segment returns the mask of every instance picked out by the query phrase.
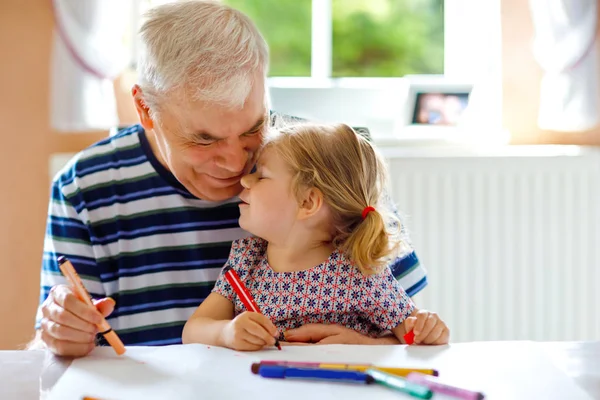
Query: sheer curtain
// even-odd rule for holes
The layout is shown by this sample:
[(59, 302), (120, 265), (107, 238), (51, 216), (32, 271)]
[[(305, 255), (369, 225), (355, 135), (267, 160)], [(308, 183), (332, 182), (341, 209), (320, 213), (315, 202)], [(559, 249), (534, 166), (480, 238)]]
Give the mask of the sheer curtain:
[(508, 140), (507, 134), (502, 131), (502, 88), (501, 7), (500, 0), (445, 0), (445, 76), (450, 80), (474, 83), (462, 126), (469, 136), (469, 140), (486, 144), (502, 144)]
[(113, 85), (113, 79), (121, 73), (130, 61), (130, 55), (123, 42), (124, 33), (131, 23), (132, 7), (135, 2), (127, 0), (52, 0), (55, 22), (55, 27), (51, 71), (51, 127), (59, 131), (74, 131), (102, 129), (108, 129), (117, 125), (118, 121)]
[(546, 130), (563, 131), (582, 131), (595, 127), (599, 122), (600, 102), (599, 98), (598, 57), (596, 46), (597, 34), (597, 0), (529, 0), (535, 34), (533, 49), (535, 58), (544, 72), (541, 84), (540, 103), (538, 119), (539, 127)]

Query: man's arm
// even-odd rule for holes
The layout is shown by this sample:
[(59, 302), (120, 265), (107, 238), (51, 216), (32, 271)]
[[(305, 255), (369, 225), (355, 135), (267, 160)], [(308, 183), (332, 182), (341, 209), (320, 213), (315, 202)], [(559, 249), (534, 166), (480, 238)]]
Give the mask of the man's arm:
[(395, 234), (400, 243), (397, 255), (389, 266), (393, 274), (407, 294), (408, 296), (412, 297), (424, 288), (428, 283), (425, 269), (422, 266), (414, 250), (405, 225), (402, 221), (402, 217), (388, 192), (384, 192), (381, 202), (381, 206), (388, 210), (393, 214), (393, 218), (389, 224), (390, 232)]
[[(58, 266), (57, 259), (60, 255), (64, 255), (72, 261), (84, 284), (93, 297), (105, 297), (100, 280), (88, 228), (73, 204), (85, 204), (80, 189), (76, 184), (77, 180), (68, 177), (76, 174), (71, 170), (57, 178), (53, 183), (49, 206), (40, 284), (40, 303), (36, 317), (36, 334), (34, 340), (26, 347), (31, 349), (47, 347), (56, 354), (77, 356), (87, 354), (94, 346), (96, 331), (95, 325), (101, 318), (101, 312), (78, 299), (62, 275)], [(100, 301), (102, 312), (110, 312), (114, 306), (114, 300)]]
[(425, 269), (421, 265), (416, 253), (411, 249), (409, 253), (403, 255), (395, 259), (389, 266), (393, 274), (407, 294), (408, 296), (412, 297), (424, 288), (428, 283)]

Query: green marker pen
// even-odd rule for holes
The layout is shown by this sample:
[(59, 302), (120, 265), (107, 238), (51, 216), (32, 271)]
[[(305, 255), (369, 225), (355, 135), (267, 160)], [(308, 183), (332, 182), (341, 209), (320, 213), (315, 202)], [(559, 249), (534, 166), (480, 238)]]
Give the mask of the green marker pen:
[(377, 384), (405, 393), (420, 399), (431, 399), (434, 393), (428, 388), (424, 386), (412, 383), (403, 378), (374, 369), (368, 369), (364, 372), (371, 376)]

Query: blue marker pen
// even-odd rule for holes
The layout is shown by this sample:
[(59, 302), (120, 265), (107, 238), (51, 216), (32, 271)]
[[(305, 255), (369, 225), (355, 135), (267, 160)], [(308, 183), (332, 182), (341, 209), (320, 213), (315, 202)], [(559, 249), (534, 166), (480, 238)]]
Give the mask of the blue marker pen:
[(374, 378), (362, 372), (347, 370), (340, 370), (316, 368), (297, 368), (274, 365), (261, 365), (258, 372), (259, 375), (266, 378), (291, 379), (323, 380), (332, 381), (340, 381), (358, 383), (364, 383), (368, 384), (374, 382)]

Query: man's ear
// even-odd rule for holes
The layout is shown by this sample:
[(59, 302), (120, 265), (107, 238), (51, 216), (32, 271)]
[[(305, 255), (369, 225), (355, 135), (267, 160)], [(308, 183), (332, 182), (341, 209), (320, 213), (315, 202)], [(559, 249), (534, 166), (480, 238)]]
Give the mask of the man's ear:
[(313, 216), (318, 213), (321, 209), (324, 203), (324, 197), (322, 193), (319, 189), (312, 187), (304, 191), (303, 195), (299, 204), (298, 217), (300, 220), (309, 218)]
[(144, 100), (142, 90), (137, 84), (132, 87), (132, 91), (131, 91), (134, 102), (135, 107), (141, 124), (145, 130), (149, 130), (153, 129), (153, 121), (150, 116), (149, 109)]

